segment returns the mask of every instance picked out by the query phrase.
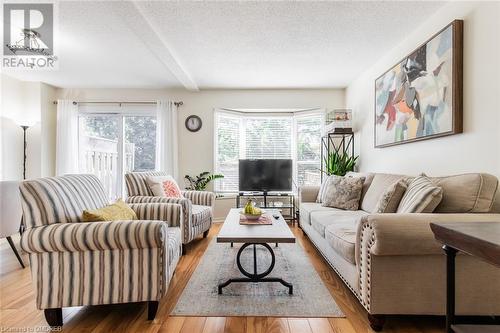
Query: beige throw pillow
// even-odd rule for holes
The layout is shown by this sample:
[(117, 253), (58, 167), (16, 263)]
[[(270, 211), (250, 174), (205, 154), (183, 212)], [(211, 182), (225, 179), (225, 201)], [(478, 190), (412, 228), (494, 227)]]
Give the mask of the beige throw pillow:
[(388, 187), (386, 191), (382, 195), (379, 200), (375, 208), (375, 213), (395, 213), (397, 210), (401, 200), (405, 193), (407, 189), (406, 180), (401, 180)]
[(408, 182), (408, 187), (397, 209), (397, 213), (432, 213), (442, 200), (443, 192), (441, 187), (435, 185), (431, 180), (431, 179), (425, 176), (419, 176)]
[(358, 210), (362, 189), (364, 181), (364, 177), (352, 177), (330, 176), (328, 180), (322, 200), (322, 206), (330, 207), (348, 210)]

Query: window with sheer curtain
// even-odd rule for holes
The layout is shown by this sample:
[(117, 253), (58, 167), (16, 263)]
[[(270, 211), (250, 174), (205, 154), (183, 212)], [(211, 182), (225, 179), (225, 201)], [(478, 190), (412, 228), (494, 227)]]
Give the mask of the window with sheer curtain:
[(320, 184), (320, 152), (321, 132), (324, 114), (320, 109), (314, 112), (300, 113), (281, 113), (277, 114), (265, 113), (253, 113), (217, 111), (215, 115), (215, 172), (226, 176), (221, 180), (216, 182), (216, 192), (238, 192), (238, 159), (293, 159), (294, 177), (294, 183), (298, 186)]

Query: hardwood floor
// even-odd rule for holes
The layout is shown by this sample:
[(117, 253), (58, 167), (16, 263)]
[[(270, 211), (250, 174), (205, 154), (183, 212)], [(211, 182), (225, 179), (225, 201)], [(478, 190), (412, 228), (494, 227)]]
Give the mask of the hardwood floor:
[[(147, 321), (147, 306), (141, 303), (99, 306), (63, 308), (64, 325), (63, 332), (141, 332), (184, 333), (336, 333), (372, 332), (368, 324), (365, 311), (339, 278), (321, 257), (301, 230), (296, 227), (292, 228), (299, 242), (304, 248), (318, 273), (347, 318), (284, 318), (262, 317), (171, 317), (167, 315), (171, 312), (210, 241), (217, 233), (221, 225), (216, 223), (210, 231), (208, 238), (197, 240), (188, 245), (188, 251), (180, 261), (171, 283), (168, 293), (161, 301), (155, 321)], [(6, 241), (2, 240), (0, 244), (0, 331), (4, 331), (9, 327), (47, 327), (42, 311), (36, 309), (29, 268), (21, 269)], [(426, 333), (444, 332), (444, 318), (433, 317), (389, 316), (387, 320), (383, 332)], [(27, 264), (28, 256), (22, 255)]]

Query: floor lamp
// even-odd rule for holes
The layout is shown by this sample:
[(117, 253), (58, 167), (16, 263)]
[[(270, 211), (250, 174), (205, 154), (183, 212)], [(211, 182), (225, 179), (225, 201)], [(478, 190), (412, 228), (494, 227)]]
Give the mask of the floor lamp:
[(26, 155), (27, 149), (27, 138), (26, 133), (28, 129), (31, 126), (27, 125), (20, 125), (20, 126), (23, 130), (23, 180), (26, 180), (26, 169), (27, 153)]

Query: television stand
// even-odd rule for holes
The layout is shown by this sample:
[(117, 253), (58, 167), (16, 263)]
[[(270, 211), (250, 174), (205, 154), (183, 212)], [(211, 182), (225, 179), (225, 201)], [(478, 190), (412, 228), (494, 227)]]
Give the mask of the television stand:
[[(296, 210), (295, 205), (295, 198), (294, 193), (290, 192), (265, 192), (239, 192), (236, 198), (236, 208), (243, 208), (245, 205), (248, 199), (254, 200), (256, 204), (255, 206), (262, 209), (275, 209), (280, 211), (285, 221), (290, 222), (293, 226), (297, 220)], [(280, 207), (279, 204), (275, 204), (276, 202), (281, 202), (282, 204)]]

